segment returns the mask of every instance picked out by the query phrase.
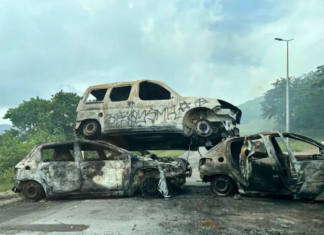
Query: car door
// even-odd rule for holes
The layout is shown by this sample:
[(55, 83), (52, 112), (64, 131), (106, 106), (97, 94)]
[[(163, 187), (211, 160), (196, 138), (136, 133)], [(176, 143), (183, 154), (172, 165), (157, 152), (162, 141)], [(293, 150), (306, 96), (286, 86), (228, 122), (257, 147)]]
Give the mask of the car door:
[(281, 179), (278, 173), (278, 169), (274, 157), (268, 148), (268, 140), (262, 135), (260, 135), (259, 138), (251, 139), (245, 138), (239, 157), (239, 166), (244, 178), (245, 184), (249, 190), (262, 191), (276, 191), (280, 189)]
[(125, 85), (113, 87), (110, 91), (109, 97), (105, 101), (105, 107), (108, 107), (107, 111), (105, 114), (105, 133), (119, 133), (128, 132), (132, 127), (132, 123), (130, 118), (133, 106), (132, 86), (133, 85)]
[(80, 142), (79, 146), (82, 158), (82, 161), (80, 165), (82, 177), (82, 183), (81, 190), (84, 191), (98, 192), (113, 191), (122, 191), (128, 188), (129, 184), (129, 179), (130, 175), (131, 165), (130, 157), (126, 154), (115, 149), (107, 145), (100, 144), (88, 142)]
[(66, 143), (68, 144), (52, 145), (46, 145), (41, 149), (42, 161), (39, 167), (40, 176), (49, 187), (54, 193), (67, 193), (79, 190), (81, 186), (81, 177), (78, 159), (75, 157), (76, 155), (75, 147), (73, 143)]
[[(301, 199), (324, 199), (324, 155), (323, 146), (315, 140), (296, 134), (291, 133), (287, 133), (283, 134), (279, 133), (280, 137), (281, 138), (290, 157), (291, 161), (291, 171), (296, 173), (296, 177), (295, 184), (296, 194), (296, 198)], [(287, 143), (286, 138), (288, 138), (290, 144)]]
[(162, 130), (167, 130), (175, 126), (180, 120), (178, 102), (179, 104), (179, 97), (175, 93), (165, 86), (151, 81), (143, 81), (138, 84), (137, 92), (134, 97), (134, 108), (132, 118), (132, 127), (133, 131), (155, 130), (157, 131)]

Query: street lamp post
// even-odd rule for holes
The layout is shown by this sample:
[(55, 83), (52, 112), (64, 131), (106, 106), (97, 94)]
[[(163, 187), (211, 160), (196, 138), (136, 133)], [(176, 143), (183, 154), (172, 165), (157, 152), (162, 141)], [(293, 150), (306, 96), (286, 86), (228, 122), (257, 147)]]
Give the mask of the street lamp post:
[[(289, 110), (289, 41), (291, 41), (294, 39), (286, 40), (279, 38), (275, 38), (275, 40), (279, 41), (283, 41), (287, 42), (287, 67), (286, 84), (286, 131), (289, 132), (290, 119)], [(289, 140), (287, 137), (287, 141), (289, 145)]]

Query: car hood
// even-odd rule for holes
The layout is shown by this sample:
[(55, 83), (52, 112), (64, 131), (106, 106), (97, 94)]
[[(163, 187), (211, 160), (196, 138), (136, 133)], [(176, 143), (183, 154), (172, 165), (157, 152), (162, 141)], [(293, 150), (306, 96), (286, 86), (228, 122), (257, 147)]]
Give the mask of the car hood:
[(200, 107), (204, 107), (215, 110), (226, 109), (231, 110), (231, 111), (235, 117), (237, 125), (238, 124), (240, 124), (241, 117), (242, 115), (242, 111), (236, 106), (223, 100), (211, 98), (199, 97), (181, 97), (180, 100), (180, 108), (186, 109), (190, 109)]

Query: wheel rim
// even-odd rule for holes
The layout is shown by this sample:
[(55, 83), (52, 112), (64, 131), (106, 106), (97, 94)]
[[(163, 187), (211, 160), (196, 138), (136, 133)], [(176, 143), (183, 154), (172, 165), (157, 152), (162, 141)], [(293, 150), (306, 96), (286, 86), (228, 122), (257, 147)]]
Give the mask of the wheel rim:
[(40, 197), (41, 193), (41, 188), (38, 184), (34, 182), (29, 182), (31, 183), (27, 183), (24, 187), (24, 195), (27, 199), (32, 200), (36, 200)]
[(83, 130), (84, 134), (89, 136), (94, 134), (95, 132), (96, 134), (97, 128), (97, 124), (93, 122), (89, 122), (91, 123), (87, 123), (84, 127)]
[(145, 181), (142, 186), (142, 192), (143, 196), (147, 197), (148, 198), (155, 198), (159, 196), (160, 194), (158, 190), (158, 184), (159, 180), (154, 178), (150, 178), (146, 180)]
[(227, 177), (217, 177), (215, 181), (214, 182), (214, 187), (216, 191), (220, 194), (221, 194), (225, 195), (230, 193), (232, 189), (232, 185), (230, 179)]
[(196, 130), (197, 134), (203, 137), (207, 137), (207, 136), (211, 135), (212, 131), (212, 130), (208, 121), (204, 120), (199, 120), (196, 124)]

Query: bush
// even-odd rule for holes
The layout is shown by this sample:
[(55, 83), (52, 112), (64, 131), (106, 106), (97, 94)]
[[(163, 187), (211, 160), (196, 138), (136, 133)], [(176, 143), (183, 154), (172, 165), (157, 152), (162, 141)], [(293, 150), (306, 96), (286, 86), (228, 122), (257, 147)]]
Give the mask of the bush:
[(7, 169), (3, 171), (5, 172), (0, 173), (0, 191), (4, 191), (9, 190), (14, 186), (14, 169)]

